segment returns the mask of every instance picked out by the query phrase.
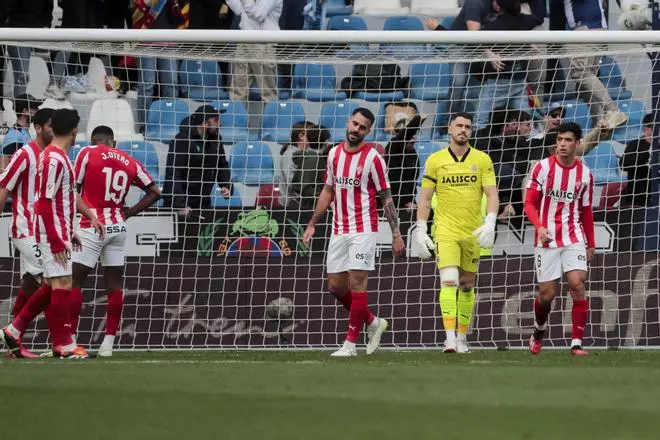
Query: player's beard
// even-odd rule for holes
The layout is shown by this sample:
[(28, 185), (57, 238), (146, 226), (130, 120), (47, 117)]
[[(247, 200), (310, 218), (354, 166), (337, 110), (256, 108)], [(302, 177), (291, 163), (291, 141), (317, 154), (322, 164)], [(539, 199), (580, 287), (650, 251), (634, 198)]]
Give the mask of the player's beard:
[(467, 137), (462, 138), (464, 137), (459, 138), (457, 135), (456, 137), (452, 136), (453, 141), (455, 144), (456, 145), (462, 147), (468, 144), (469, 140), (469, 138)]
[[(359, 136), (359, 134), (355, 133), (351, 133), (351, 132), (347, 130), (346, 135), (346, 140), (350, 147), (356, 147), (360, 145), (362, 143), (364, 138)], [(353, 135), (356, 140), (354, 141), (351, 140), (351, 135)]]

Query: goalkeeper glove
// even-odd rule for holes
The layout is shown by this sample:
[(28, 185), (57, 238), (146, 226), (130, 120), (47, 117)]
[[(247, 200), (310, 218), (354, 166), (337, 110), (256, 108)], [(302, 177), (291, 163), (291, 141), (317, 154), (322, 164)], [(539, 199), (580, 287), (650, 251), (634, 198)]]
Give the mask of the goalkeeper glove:
[(474, 231), (472, 235), (477, 237), (477, 241), (482, 248), (492, 248), (494, 244), (495, 237), (496, 217), (496, 213), (488, 213), (484, 220), (484, 224), (480, 227)]
[(435, 245), (433, 241), (427, 234), (427, 221), (416, 221), (416, 227), (413, 233), (413, 238), (414, 242), (418, 245), (419, 250), (418, 251), (419, 257), (424, 260), (430, 258), (432, 255), (431, 251), (435, 250)]

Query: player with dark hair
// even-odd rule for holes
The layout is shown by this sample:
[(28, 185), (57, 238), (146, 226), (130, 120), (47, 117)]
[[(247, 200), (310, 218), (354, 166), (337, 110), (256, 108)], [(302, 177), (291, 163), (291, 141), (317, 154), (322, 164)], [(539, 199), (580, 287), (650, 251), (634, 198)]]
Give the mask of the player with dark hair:
[[(426, 160), (422, 181), (422, 187), (417, 214), (417, 221), (412, 237), (418, 247), (420, 258), (424, 259), (432, 257), (431, 251), (437, 249), (436, 256), (441, 282), (439, 299), (446, 337), (443, 353), (466, 353), (470, 351), (466, 337), (470, 324), (476, 298), (475, 292), (476, 274), (482, 248), (493, 248), (499, 201), (493, 164), (489, 156), (469, 145), (472, 132), (472, 116), (466, 113), (456, 113), (450, 118), (449, 133), (451, 138), (449, 147), (435, 153)], [(427, 225), (434, 193), (437, 198), (437, 208), (434, 215), (435, 231), (435, 242), (427, 234)], [(486, 217), (482, 213), (482, 197), (486, 196)]]
[(357, 108), (347, 122), (346, 140), (331, 149), (328, 154), (324, 187), (317, 201), (313, 215), (304, 234), (304, 242), (308, 244), (315, 232), (315, 227), (332, 203), (333, 217), (332, 233), (328, 247), (327, 264), (329, 290), (349, 312), (349, 321), (347, 337), (342, 347), (331, 355), (337, 357), (357, 356), (356, 343), (362, 327), (366, 323), (368, 337), (367, 354), (372, 354), (379, 346), (381, 337), (388, 327), (387, 321), (374, 315), (369, 309), (367, 292), (369, 271), (374, 271), (378, 228), (378, 216), (377, 197), (382, 201), (384, 214), (392, 231), (392, 248), (394, 255), (402, 255), (406, 250), (399, 228), (396, 208), (393, 201), (385, 161), (373, 144), (364, 142), (375, 120), (373, 113), (366, 108)]
[[(114, 133), (110, 127), (98, 126), (91, 133), (91, 145), (81, 150), (77, 157), (75, 165), (76, 184), (78, 192), (77, 201), (89, 207), (105, 229), (105, 238), (101, 239), (95, 232), (89, 219), (82, 219), (78, 233), (82, 243), (82, 249), (73, 253), (73, 294), (82, 297), (81, 287), (89, 274), (95, 267), (100, 257), (104, 273), (104, 280), (107, 297), (105, 337), (98, 353), (98, 357), (110, 357), (121, 317), (123, 305), (123, 294), (122, 290), (124, 259), (124, 247), (126, 239), (126, 219), (138, 214), (154, 204), (161, 196), (160, 190), (141, 162), (115, 147)], [(134, 206), (125, 211), (124, 204), (131, 185), (135, 185), (146, 192), (143, 198)], [(76, 334), (80, 310), (72, 311), (72, 332)]]
[(559, 281), (564, 273), (573, 300), (572, 309), (572, 331), (571, 354), (580, 356), (589, 354), (582, 349), (582, 340), (588, 316), (588, 301), (585, 294), (588, 264), (593, 258), (595, 243), (594, 221), (592, 207), (594, 179), (590, 171), (576, 155), (582, 134), (580, 126), (574, 123), (563, 123), (557, 129), (555, 155), (540, 161), (533, 167), (528, 181), (525, 202), (525, 213), (535, 228), (535, 263), (537, 280), (539, 284), (539, 293), (534, 302), (535, 328), (529, 344), (530, 352), (536, 355), (540, 353), (548, 316), (551, 310), (552, 302), (558, 291)]

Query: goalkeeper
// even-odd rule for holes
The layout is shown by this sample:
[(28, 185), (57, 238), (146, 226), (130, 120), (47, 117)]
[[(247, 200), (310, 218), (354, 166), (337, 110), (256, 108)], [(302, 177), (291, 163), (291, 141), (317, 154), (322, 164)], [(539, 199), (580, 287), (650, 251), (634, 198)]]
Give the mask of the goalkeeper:
[[(436, 257), (441, 279), (441, 288), (439, 298), (446, 338), (443, 353), (468, 353), (469, 349), (466, 338), (475, 302), (475, 281), (481, 248), (492, 248), (495, 236), (496, 218), (499, 204), (493, 163), (487, 154), (473, 148), (468, 143), (472, 133), (472, 117), (465, 113), (457, 113), (451, 117), (449, 126), (450, 142), (449, 147), (431, 155), (425, 163), (421, 194), (417, 214), (417, 222), (412, 236), (420, 249), (419, 254), (422, 259), (430, 258), (437, 243)], [(435, 230), (435, 243), (427, 234), (427, 225), (434, 193), (437, 197), (438, 206), (434, 216)], [(481, 202), (483, 193), (487, 198), (485, 220), (482, 215)]]

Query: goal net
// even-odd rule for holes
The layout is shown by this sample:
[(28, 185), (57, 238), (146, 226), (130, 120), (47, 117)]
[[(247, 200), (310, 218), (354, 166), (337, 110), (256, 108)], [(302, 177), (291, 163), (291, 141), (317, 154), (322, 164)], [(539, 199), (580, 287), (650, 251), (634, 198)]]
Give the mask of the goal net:
[[(590, 315), (584, 346), (611, 347), (660, 347), (658, 276), (658, 201), (655, 191), (656, 162), (651, 147), (654, 97), (659, 93), (658, 70), (653, 64), (658, 38), (646, 32), (352, 32), (293, 32), (0, 30), (6, 60), (3, 87), (3, 166), (12, 146), (35, 134), (26, 114), (32, 106), (76, 108), (81, 117), (78, 138), (69, 155), (72, 161), (98, 125), (113, 127), (118, 147), (141, 160), (166, 195), (159, 205), (128, 221), (123, 318), (116, 344), (123, 349), (288, 348), (336, 347), (345, 337), (348, 314), (328, 292), (325, 267), (332, 212), (320, 222), (310, 246), (301, 240), (321, 186), (326, 149), (344, 140), (348, 118), (357, 107), (369, 108), (377, 118), (365, 141), (377, 144), (387, 159), (407, 257), (392, 258), (389, 223), (380, 219), (376, 268), (369, 279), (369, 300), (375, 312), (391, 322), (382, 345), (400, 349), (437, 348), (445, 341), (438, 299), (440, 285), (434, 261), (421, 262), (410, 237), (415, 223), (417, 195), (425, 159), (448, 145), (447, 123), (451, 112), (466, 111), (473, 116), (472, 145), (489, 153), (496, 166), (501, 204), (495, 248), (484, 252), (478, 269), (477, 302), (468, 340), (474, 348), (513, 348), (525, 346), (532, 328), (535, 284), (531, 226), (522, 213), (522, 186), (530, 164), (552, 153), (557, 123), (575, 121), (583, 128), (584, 160), (595, 176), (596, 255), (589, 272)], [(95, 349), (103, 338), (106, 299), (100, 267), (96, 275), (86, 281), (78, 341)], [(0, 224), (0, 322), (8, 322), (19, 283), (19, 261), (8, 237), (11, 213), (7, 205)], [(550, 316), (549, 346), (564, 347), (569, 343), (571, 299), (564, 284)], [(37, 350), (48, 346), (46, 325), (41, 317), (24, 341)], [(199, 113), (201, 106), (211, 105), (222, 123), (217, 135), (212, 128), (213, 112)], [(408, 23), (401, 19), (378, 24), (390, 30)], [(141, 191), (133, 189), (127, 204), (135, 204)], [(356, 16), (338, 22), (346, 28)]]

